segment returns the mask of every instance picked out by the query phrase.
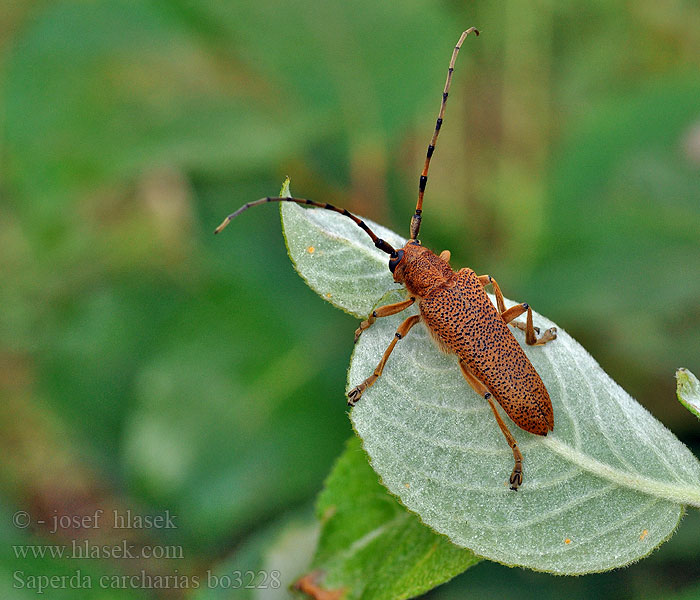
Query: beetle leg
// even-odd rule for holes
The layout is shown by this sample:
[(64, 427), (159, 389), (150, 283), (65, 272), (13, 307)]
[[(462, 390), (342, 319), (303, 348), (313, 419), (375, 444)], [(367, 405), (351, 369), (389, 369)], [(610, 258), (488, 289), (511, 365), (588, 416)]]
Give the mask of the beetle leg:
[(408, 332), (420, 319), (420, 315), (414, 315), (407, 318), (398, 328), (393, 339), (385, 351), (381, 360), (375, 369), (372, 375), (356, 386), (348, 393), (348, 405), (353, 406), (359, 400), (366, 388), (371, 387), (382, 373), (386, 363), (397, 342), (405, 336)]
[(451, 252), (448, 250), (444, 250), (440, 253), (439, 258), (448, 263), (449, 263), (451, 256)]
[(527, 311), (527, 321), (525, 325), (520, 322), (513, 322), (512, 324), (525, 331), (526, 335), (526, 343), (529, 345), (543, 345), (550, 341), (554, 340), (557, 336), (555, 327), (546, 330), (540, 338), (537, 338), (536, 333), (539, 333), (539, 329), (533, 327), (532, 311), (530, 307), (526, 302), (512, 307), (503, 313), (501, 316), (506, 323), (511, 323), (511, 321), (526, 311)]
[[(523, 303), (511, 307), (501, 314), (501, 318), (503, 319), (506, 324), (511, 323), (511, 321), (521, 315), (528, 310), (529, 306), (527, 303)], [(516, 325), (516, 322), (511, 324)]]
[(496, 299), (496, 303), (499, 314), (506, 312), (505, 304), (503, 295), (497, 282), (489, 274), (483, 275), (477, 277), (482, 286), (485, 287), (490, 284), (492, 284), (494, 292)]
[[(542, 345), (556, 338), (556, 328), (550, 328), (538, 339), (536, 334), (539, 334), (539, 328), (535, 328), (532, 323), (532, 313), (531, 309), (527, 303), (523, 303), (514, 306), (506, 310), (501, 316), (505, 323), (510, 324), (526, 332), (526, 343), (529, 345)], [(528, 313), (528, 322), (524, 323), (513, 320), (527, 311)]]
[(363, 321), (355, 332), (354, 342), (356, 343), (362, 332), (371, 326), (375, 322), (376, 318), (379, 318), (392, 315), (402, 311), (412, 305), (415, 301), (415, 297), (411, 297), (404, 301), (392, 304), (382, 306), (373, 311), (367, 320)]
[[(484, 287), (489, 284), (493, 285), (494, 293), (496, 297), (497, 307), (499, 313), (505, 322), (510, 324), (526, 332), (526, 343), (529, 345), (543, 345), (550, 341), (556, 339), (556, 328), (551, 328), (545, 331), (541, 337), (537, 339), (537, 335), (541, 330), (533, 325), (531, 309), (527, 303), (523, 303), (512, 307), (506, 310), (502, 293), (495, 279), (488, 275), (483, 275), (478, 277), (479, 281)], [(524, 313), (527, 310), (527, 323), (512, 320), (516, 318)]]
[[(556, 327), (549, 328), (544, 332), (540, 338), (537, 338), (533, 322), (532, 311), (528, 304), (527, 311), (527, 321), (525, 326), (526, 338), (526, 343), (529, 345), (543, 345), (557, 338), (557, 331)], [(537, 329), (537, 333), (539, 333), (539, 329)]]
[(515, 463), (509, 482), (512, 490), (517, 491), (518, 487), (522, 484), (522, 462), (523, 458), (516, 441), (499, 414), (493, 400), (493, 398), (487, 387), (476, 377), (467, 364), (460, 359), (459, 363), (463, 375), (465, 379), (476, 392), (488, 401), (499, 426), (508, 443), (512, 450)]

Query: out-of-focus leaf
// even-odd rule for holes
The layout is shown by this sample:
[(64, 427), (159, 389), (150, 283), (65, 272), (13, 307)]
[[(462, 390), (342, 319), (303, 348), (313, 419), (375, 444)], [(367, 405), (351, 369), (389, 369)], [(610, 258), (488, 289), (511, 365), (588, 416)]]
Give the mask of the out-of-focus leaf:
[(170, 4), (116, 0), (89, 3), (61, 2), (48, 7), (29, 22), (17, 38), (7, 66), (7, 82), (4, 88), (7, 147), (10, 151), (10, 175), (16, 191), (33, 199), (33, 216), (65, 216), (65, 203), (58, 214), (53, 206), (57, 198), (64, 201), (67, 194), (87, 191), (90, 187), (137, 176), (142, 170), (165, 164), (206, 171), (267, 165), (299, 145), (307, 131), (313, 131), (312, 124), (280, 118), (273, 131), (269, 126), (272, 110), (264, 108), (251, 92), (244, 73), (233, 63), (224, 66), (217, 58), (215, 48), (207, 48), (191, 23), (181, 23)]
[[(453, 542), (491, 560), (564, 574), (592, 572), (620, 567), (645, 556), (672, 534), (687, 503), (700, 507), (700, 464), (687, 448), (608, 377), (584, 349), (560, 328), (557, 340), (543, 347), (525, 347), (523, 332), (514, 332), (550, 392), (555, 414), (555, 431), (544, 438), (514, 429), (525, 457), (525, 483), (517, 494), (507, 489), (507, 478), (512, 465), (511, 453), (485, 402), (462, 379), (455, 357), (438, 352), (424, 326), (418, 326), (397, 346), (378, 383), (368, 389), (350, 416), (384, 485), (427, 524), (450, 537)], [(353, 355), (348, 378), (350, 388), (370, 375), (406, 312), (379, 320), (362, 335)], [(343, 248), (346, 218), (330, 211), (306, 211), (292, 204), (299, 217), (294, 226), (303, 246), (313, 246), (330, 236), (338, 237), (335, 247)], [(376, 261), (357, 254), (354, 270), (388, 281), (381, 252), (375, 249)], [(546, 329), (554, 324), (535, 314), (536, 323)], [(325, 270), (317, 263), (310, 263), (308, 270)], [(341, 270), (336, 273), (341, 285), (346, 276)], [(319, 223), (330, 233), (319, 234)]]
[(194, 595), (194, 600), (204, 600), (229, 599), (232, 595), (241, 600), (291, 600), (299, 597), (289, 588), (293, 583), (310, 565), (317, 542), (319, 527), (308, 506), (307, 509), (282, 516), (260, 531), (256, 531), (239, 546), (233, 554), (209, 569), (200, 578), (201, 589)]
[(304, 391), (320, 374), (321, 363), (309, 364), (303, 342), (290, 346), (255, 369), (255, 375), (246, 380), (241, 372), (246, 364), (244, 349), (229, 349), (226, 338), (197, 337), (166, 349), (143, 369), (137, 381), (136, 405), (125, 427), (125, 453), (127, 474), (146, 495), (183, 515), (181, 529), (199, 543), (232, 535), (255, 521), (306, 497), (319, 485), (323, 473), (337, 448), (337, 437), (343, 433), (331, 423), (342, 418), (341, 403), (302, 401)]
[[(436, 111), (451, 46), (462, 31), (475, 23), (457, 23), (437, 6), (425, 0), (410, 0), (391, 4), (362, 0), (351, 3), (311, 1), (278, 2), (274, 0), (238, 3), (234, 9), (228, 1), (218, 0), (206, 4), (186, 0), (187, 15), (211, 24), (219, 34), (230, 38), (251, 68), (264, 73), (275, 81), (277, 88), (269, 93), (277, 95), (278, 101), (304, 107), (311, 113), (324, 119), (332, 106), (336, 113), (328, 125), (342, 128), (353, 138), (382, 138), (404, 128), (417, 107), (424, 106), (428, 98), (434, 98)], [(454, 39), (445, 40), (445, 32), (453, 32)], [(425, 81), (435, 81), (435, 87), (427, 86)]]
[(698, 139), (700, 80), (695, 72), (689, 75), (662, 78), (631, 95), (590, 107), (587, 118), (572, 125), (556, 155), (553, 171), (547, 241), (537, 269), (521, 284), (528, 301), (538, 307), (538, 298), (557, 295), (551, 304), (560, 319), (565, 313), (568, 324), (593, 345), (598, 337), (600, 359), (621, 374), (630, 374), (632, 387), (640, 393), (649, 389), (680, 363), (693, 361), (697, 354), (697, 299), (700, 295), (700, 278), (691, 275), (700, 271), (697, 233), (700, 229), (700, 171), (692, 150)]
[(274, 166), (281, 157), (305, 151), (311, 142), (334, 136), (348, 141), (347, 154), (382, 152), (385, 140), (413, 119), (414, 110), (439, 94), (427, 92), (426, 79), (438, 81), (446, 66), (448, 43), (435, 44), (435, 32), (454, 31), (455, 38), (468, 25), (454, 24), (426, 0), (411, 0), (391, 6), (365, 0), (348, 5), (342, 3), (256, 2), (161, 3), (100, 0), (89, 4), (65, 1), (48, 7), (26, 24), (16, 41), (8, 62), (5, 90), (7, 147), (10, 151), (10, 178), (15, 190), (38, 201), (32, 216), (61, 217), (56, 201), (94, 186), (135, 177), (145, 169), (164, 164), (202, 172), (240, 171)]

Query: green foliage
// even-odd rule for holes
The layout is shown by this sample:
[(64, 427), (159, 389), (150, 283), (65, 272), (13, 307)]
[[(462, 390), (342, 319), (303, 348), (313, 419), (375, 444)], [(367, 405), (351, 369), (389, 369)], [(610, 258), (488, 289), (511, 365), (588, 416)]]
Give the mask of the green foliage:
[(687, 369), (681, 368), (676, 371), (677, 387), (677, 396), (682, 405), (686, 407), (691, 413), (700, 418), (700, 383), (695, 375)]
[(324, 489), (317, 502), (317, 514), (322, 524), (321, 536), (312, 568), (321, 571), (324, 589), (343, 589), (347, 600), (357, 599), (396, 600), (418, 596), (477, 563), (479, 559), (471, 552), (453, 545), (446, 537), (437, 534), (421, 523), (417, 516), (408, 512), (380, 485), (376, 474), (371, 468), (357, 438), (352, 438), (326, 481)]
[[(526, 347), (522, 331), (515, 334), (552, 395), (556, 429), (544, 438), (516, 430), (525, 459), (525, 483), (517, 494), (508, 490), (506, 480), (511, 467), (511, 453), (486, 404), (463, 380), (454, 357), (439, 352), (421, 325), (397, 345), (380, 380), (366, 392), (350, 416), (384, 485), (425, 522), (458, 544), (495, 561), (563, 574), (575, 574), (612, 569), (640, 559), (670, 536), (682, 515), (684, 503), (700, 507), (700, 464), (682, 443), (621, 389), (567, 333), (559, 329), (557, 340), (543, 347)], [(347, 218), (321, 209), (306, 211), (293, 204), (284, 213), (298, 216), (285, 230), (293, 229), (300, 248), (325, 243), (324, 252), (331, 256), (367, 235)], [(348, 377), (348, 390), (370, 374), (405, 313), (380, 320), (362, 335), (354, 353)], [(352, 266), (366, 278), (382, 278), (389, 288), (391, 278), (382, 252), (368, 249), (374, 260), (357, 253)], [(331, 278), (324, 291), (336, 296), (329, 269), (322, 265), (323, 255), (302, 264), (293, 250), (291, 256), (307, 280), (316, 280), (315, 270)], [(541, 329), (555, 324), (535, 314)], [(347, 272), (335, 271), (342, 286)], [(398, 301), (399, 295), (383, 301)]]

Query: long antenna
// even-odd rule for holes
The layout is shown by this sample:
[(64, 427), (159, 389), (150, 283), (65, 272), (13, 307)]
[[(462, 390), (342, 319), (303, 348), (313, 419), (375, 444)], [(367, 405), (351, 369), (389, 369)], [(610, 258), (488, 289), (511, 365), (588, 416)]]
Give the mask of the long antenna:
[(434, 132), (427, 151), (427, 155), (421, 176), (419, 182), (419, 193), (415, 213), (411, 219), (410, 232), (410, 237), (413, 241), (417, 238), (421, 223), (421, 218), (423, 198), (427, 182), (428, 172), (431, 160), (442, 124), (451, 81), (457, 56), (462, 44), (467, 36), (473, 32), (478, 36), (479, 32), (476, 28), (472, 27), (462, 33), (454, 50), (449, 65), (447, 77), (442, 96), (441, 104)]
[(319, 203), (307, 199), (287, 197), (266, 197), (252, 202), (246, 203), (233, 213), (227, 216), (221, 224), (215, 229), (214, 233), (217, 234), (223, 230), (229, 223), (244, 211), (254, 206), (270, 202), (291, 202), (299, 204), (314, 206), (320, 208), (337, 212), (351, 219), (362, 229), (369, 235), (376, 247), (388, 254), (394, 259), (397, 255), (396, 250), (388, 243), (374, 234), (374, 232), (360, 219), (345, 209), (336, 207), (328, 203)]

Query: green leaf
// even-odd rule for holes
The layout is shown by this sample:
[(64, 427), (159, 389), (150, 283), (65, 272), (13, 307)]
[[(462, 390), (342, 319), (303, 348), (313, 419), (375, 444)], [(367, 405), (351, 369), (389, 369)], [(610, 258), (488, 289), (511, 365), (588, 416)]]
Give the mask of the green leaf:
[(381, 599), (392, 600), (414, 597), (450, 579), (480, 561), (472, 552), (455, 546), (445, 537), (437, 534), (421, 523), (418, 517), (408, 512), (379, 484), (376, 473), (371, 470), (358, 438), (352, 438), (332, 471), (318, 500), (317, 512), (322, 524), (321, 536), (312, 568), (324, 580), (315, 582), (328, 590), (345, 589), (345, 599)]
[[(383, 484), (429, 526), (477, 554), (500, 562), (563, 574), (577, 574), (617, 568), (644, 557), (672, 534), (687, 504), (700, 506), (700, 464), (687, 448), (602, 371), (593, 358), (560, 327), (558, 339), (544, 347), (525, 348), (523, 332), (513, 331), (548, 388), (554, 406), (555, 430), (546, 437), (535, 436), (510, 425), (524, 455), (524, 483), (518, 494), (509, 490), (506, 483), (512, 467), (512, 455), (488, 407), (463, 380), (455, 357), (439, 353), (422, 323), (397, 345), (379, 381), (366, 392), (350, 417)], [(322, 294), (331, 294), (341, 308), (364, 315), (392, 284), (383, 253), (368, 247), (354, 254), (350, 248), (357, 242), (347, 236), (349, 219), (326, 211), (308, 211), (292, 206), (285, 208), (285, 228), (293, 261), (307, 281), (323, 280)], [(349, 370), (349, 389), (367, 377), (373, 370), (401, 321), (416, 308), (380, 320), (364, 333), (356, 347)], [(357, 288), (361, 298), (338, 300), (348, 278), (348, 263), (352, 278), (376, 279), (374, 297), (368, 288)], [(299, 256), (299, 248), (321, 245), (330, 257), (342, 252), (346, 259), (328, 265), (319, 254), (310, 259)], [(544, 329), (555, 324), (535, 313), (535, 324)]]
[(687, 369), (683, 368), (679, 368), (676, 373), (677, 385), (677, 396), (682, 405), (686, 407), (691, 412), (700, 419), (700, 383), (695, 375)]
[[(289, 254), (297, 271), (307, 284), (325, 300), (359, 318), (365, 318), (379, 298), (392, 288), (398, 288), (388, 269), (388, 255), (376, 249), (367, 234), (349, 219), (337, 213), (321, 209), (306, 211), (291, 203), (282, 203), (281, 208), (283, 230)], [(403, 247), (405, 240), (390, 230), (366, 219), (368, 226), (379, 236), (395, 247)]]

